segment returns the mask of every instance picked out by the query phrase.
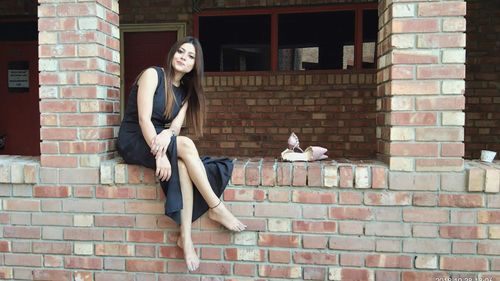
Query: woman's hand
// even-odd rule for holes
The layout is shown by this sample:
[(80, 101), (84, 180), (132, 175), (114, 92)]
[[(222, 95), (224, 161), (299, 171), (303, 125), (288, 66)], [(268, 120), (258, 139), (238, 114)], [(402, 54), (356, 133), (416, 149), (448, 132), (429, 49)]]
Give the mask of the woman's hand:
[(166, 155), (159, 156), (161, 157), (156, 158), (156, 171), (155, 175), (162, 181), (167, 181), (170, 179), (171, 173), (171, 165), (169, 160)]
[(151, 146), (151, 153), (154, 154), (156, 159), (163, 155), (166, 155), (167, 150), (172, 136), (172, 132), (171, 131), (167, 129), (168, 130), (164, 130), (153, 138)]

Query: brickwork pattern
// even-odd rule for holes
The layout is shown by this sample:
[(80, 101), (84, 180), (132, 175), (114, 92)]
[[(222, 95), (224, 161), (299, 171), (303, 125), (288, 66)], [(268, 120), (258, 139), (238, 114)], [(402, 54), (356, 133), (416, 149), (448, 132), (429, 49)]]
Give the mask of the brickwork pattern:
[(176, 0), (157, 0), (153, 1), (149, 0), (142, 1), (126, 0), (120, 0), (120, 23), (124, 24), (141, 23), (153, 23), (176, 22), (186, 22), (188, 35), (192, 34), (193, 27), (192, 10), (192, 1)]
[(480, 151), (484, 149), (500, 152), (500, 70), (498, 66), (500, 62), (500, 36), (498, 28), (500, 21), (498, 14), (500, 7), (498, 1), (492, 0), (485, 1), (469, 0), (467, 4), (467, 61), (465, 93), (466, 100), (465, 119), (465, 157), (469, 159), (479, 159)]
[[(208, 105), (207, 127), (205, 137), (198, 142), (200, 153), (206, 155), (225, 155), (235, 157), (250, 157), (256, 155), (263, 157), (278, 157), (286, 147), (286, 140), (292, 131), (296, 132), (304, 144), (326, 146), (329, 150), (330, 157), (374, 158), (376, 150), (375, 125), (375, 77), (371, 72), (338, 74), (334, 71), (303, 74), (299, 73), (281, 74), (268, 73), (247, 75), (232, 74), (218, 75), (207, 75), (205, 81)], [(177, 21), (186, 21), (188, 25), (187, 30), (190, 35), (192, 28), (191, 2), (179, 1), (171, 1), (167, 4), (151, 5), (151, 1), (143, 1), (133, 4), (123, 0), (120, 4), (120, 23), (143, 23)], [(287, 1), (252, 1), (228, 3), (205, 1), (200, 1), (199, 5), (201, 9), (237, 7), (274, 6), (287, 5)], [(336, 3), (340, 1), (317, 1), (317, 4)], [(165, 12), (158, 14), (158, 5)]]
[[(118, 116), (118, 2), (114, 0), (78, 1), (43, 0), (39, 5), (42, 159), (1, 156), (0, 165), (0, 279), (11, 280), (159, 281), (174, 280), (352, 280), (397, 281), (430, 280), (439, 277), (500, 278), (500, 227), (497, 164), (466, 163), (466, 172), (458, 168), (463, 166), (464, 87), (465, 1), (380, 0), (379, 71), (376, 76), (378, 101), (375, 105), (373, 74), (290, 74), (287, 82), (287, 75), (211, 76), (206, 80), (212, 120), (229, 123), (232, 131), (225, 131), (216, 124), (209, 124), (211, 147), (223, 148), (217, 134), (238, 136), (242, 120), (252, 120), (249, 133), (257, 139), (230, 140), (224, 144), (241, 150), (253, 157), (267, 155), (252, 147), (274, 142), (281, 147), (269, 148), (280, 152), (290, 131), (297, 129), (303, 145), (321, 144), (314, 129), (320, 125), (332, 131), (319, 135), (332, 137), (346, 128), (351, 131), (338, 135), (373, 136), (354, 130), (367, 127), (363, 124), (345, 124), (357, 114), (352, 108), (372, 107), (381, 112), (377, 117), (378, 150), (391, 169), (377, 162), (340, 160), (317, 163), (283, 163), (266, 159), (237, 159), (231, 184), (223, 196), (229, 208), (250, 227), (242, 234), (231, 234), (205, 217), (194, 223), (194, 239), (203, 264), (196, 273), (187, 276), (181, 252), (175, 245), (179, 230), (163, 213), (164, 197), (151, 170), (106, 160), (113, 155)], [(191, 21), (183, 2), (169, 1), (174, 8), (161, 8), (157, 0), (122, 3), (130, 11), (122, 17), (130, 22), (169, 20), (153, 18), (150, 14), (179, 14), (176, 20)], [(295, 110), (283, 114), (293, 120), (292, 126), (266, 124), (276, 108), (271, 102), (288, 102)], [(237, 1), (247, 6), (327, 3), (320, 1)], [(278, 139), (265, 140), (264, 133), (277, 128)], [(342, 107), (322, 112), (315, 108), (329, 105)], [(152, 7), (142, 14), (131, 15), (144, 8), (135, 5)], [(305, 124), (299, 115), (319, 123)], [(228, 112), (228, 105), (237, 105), (236, 112)], [(334, 139), (327, 139), (335, 144), (344, 140)], [(360, 140), (348, 139), (351, 146)], [(238, 98), (224, 96), (227, 91)], [(336, 154), (336, 145), (328, 148)], [(258, 120), (251, 114), (261, 114)]]
[(265, 7), (275, 7), (299, 5), (318, 5), (341, 4), (364, 3), (376, 3), (376, 0), (256, 0), (201, 0), (199, 4), (200, 9), (212, 9), (216, 8), (220, 9), (227, 8), (245, 8), (252, 7), (250, 8)]
[[(157, 0), (153, 1), (149, 0), (138, 1), (128, 0), (120, 0), (120, 22), (125, 24), (138, 23), (180, 22), (186, 22), (188, 34), (192, 34), (193, 26), (193, 10), (192, 1), (176, 0)], [(324, 5), (344, 3), (372, 3), (377, 1), (369, 0), (284, 0), (260, 0), (240, 1), (226, 0), (222, 1), (218, 0), (203, 0), (198, 2), (196, 8), (200, 11), (219, 9), (250, 8), (264, 8), (301, 5)]]
[(463, 171), (464, 139), (464, 130), (465, 114), (462, 112), (465, 106), (464, 90), (465, 86), (465, 16), (466, 7), (465, 1), (380, 1), (379, 6), (380, 23), (378, 72), (377, 76), (379, 100), (377, 104), (379, 109), (378, 124), (379, 151), (392, 170), (412, 172), (443, 171)]
[[(272, 159), (233, 159), (234, 167), (231, 180), (233, 186), (268, 186), (272, 187), (295, 186), (321, 187), (330, 188), (334, 187), (368, 189), (386, 189), (388, 185), (388, 171), (386, 165), (377, 161), (352, 161), (348, 160), (311, 162), (283, 162)], [(139, 166), (126, 164), (119, 158), (102, 163), (100, 170), (100, 183), (105, 184), (149, 184), (158, 183), (155, 179), (154, 170)]]
[[(39, 50), (40, 116), (41, 132), (41, 165), (48, 168), (62, 169), (57, 182), (71, 182), (80, 181), (79, 177), (98, 172), (100, 161), (112, 157), (115, 149), (115, 138), (120, 119), (119, 113), (120, 81), (119, 55), (118, 0), (103, 0), (101, 1), (44, 1), (38, 6)], [(79, 168), (77, 175), (71, 172), (71, 168)]]
[(290, 74), (230, 75), (210, 75), (205, 79), (208, 108), (206, 135), (196, 143), (202, 155), (225, 155), (237, 157), (253, 156), (277, 158), (283, 150), (287, 148), (287, 140), (292, 130), (297, 134), (304, 149), (309, 145), (319, 145), (328, 148), (328, 155), (333, 158), (346, 157), (367, 159), (374, 158), (376, 149), (375, 122), (375, 96), (374, 75), (370, 73), (344, 74), (319, 73), (315, 74), (289, 73)]
[(500, 192), (500, 161), (496, 161), (492, 163), (489, 163), (477, 161), (466, 161), (466, 168), (468, 176), (468, 190), (472, 192), (480, 192), (482, 191), (492, 193), (496, 193)]
[[(387, 167), (378, 163), (358, 163), (347, 169), (345, 163), (295, 163), (289, 166), (270, 161), (237, 160), (231, 184), (224, 194), (224, 199), (231, 210), (250, 227), (241, 234), (231, 234), (204, 216), (194, 223), (193, 236), (202, 264), (199, 270), (188, 275), (182, 259), (182, 251), (174, 245), (179, 234), (177, 226), (162, 214), (164, 197), (150, 170), (114, 162), (103, 162), (100, 185), (75, 184), (55, 185), (42, 184), (37, 180), (46, 173), (30, 157), (0, 161), (0, 277), (4, 280), (61, 280), (65, 281), (162, 280), (327, 280), (420, 281), (439, 277), (500, 278), (499, 249), (497, 241), (500, 237), (500, 203), (498, 195), (465, 192), (465, 179), (452, 174), (441, 178), (435, 189), (427, 184), (413, 186), (388, 172), (387, 185), (374, 186), (375, 180), (371, 180), (371, 188), (355, 185), (366, 181), (365, 164), (382, 169), (387, 176)], [(328, 167), (337, 171), (337, 181), (331, 172)], [(280, 172), (284, 167), (294, 167), (285, 172)], [(342, 186), (342, 182), (350, 182), (354, 185)], [(360, 178), (354, 171), (362, 170)]]

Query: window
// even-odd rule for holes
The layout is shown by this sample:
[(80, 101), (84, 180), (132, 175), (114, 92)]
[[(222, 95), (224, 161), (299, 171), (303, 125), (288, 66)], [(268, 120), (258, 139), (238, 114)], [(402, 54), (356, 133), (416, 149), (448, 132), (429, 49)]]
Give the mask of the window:
[(257, 15), (255, 16), (236, 16), (214, 17), (206, 17), (200, 18), (200, 31), (199, 38), (202, 43), (203, 47), (205, 67), (205, 71), (261, 71), (270, 69), (269, 61), (270, 55), (270, 15)]
[(346, 55), (343, 50), (345, 46), (354, 45), (354, 32), (355, 16), (354, 11), (341, 11), (337, 12), (317, 13), (288, 14), (279, 15), (278, 36), (278, 51), (279, 70), (299, 70), (322, 69), (346, 69), (343, 65)]
[(3, 30), (0, 34), (0, 41), (17, 41), (15, 42), (24, 41), (34, 41), (38, 40), (38, 26), (36, 21), (34, 22), (28, 21), (30, 22), (0, 22), (0, 30)]
[(229, 71), (264, 71), (277, 70), (284, 71), (352, 69), (376, 68), (376, 46), (378, 27), (378, 18), (376, 3), (345, 5), (322, 7), (306, 7), (219, 11), (206, 11), (195, 15), (195, 36), (199, 37), (203, 46), (205, 63), (205, 70), (210, 72)]

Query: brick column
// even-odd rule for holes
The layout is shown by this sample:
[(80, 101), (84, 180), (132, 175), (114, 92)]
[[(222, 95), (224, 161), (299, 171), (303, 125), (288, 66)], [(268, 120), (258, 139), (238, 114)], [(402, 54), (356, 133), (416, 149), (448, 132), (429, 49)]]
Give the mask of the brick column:
[(98, 183), (98, 172), (101, 160), (110, 158), (115, 148), (114, 141), (119, 123), (119, 68), (119, 29), (118, 0), (76, 1), (52, 1), (41, 1), (38, 8), (39, 22), (39, 65), (41, 128), (41, 149), (42, 181), (48, 183), (54, 182), (63, 183)]
[(380, 23), (379, 38), (379, 70), (377, 74), (378, 90), (378, 153), (389, 165), (392, 171), (462, 171), (464, 151), (464, 115), (465, 99), (464, 95), (465, 81), (465, 19), (466, 5), (465, 1), (434, 1), (382, 0), (379, 4)]

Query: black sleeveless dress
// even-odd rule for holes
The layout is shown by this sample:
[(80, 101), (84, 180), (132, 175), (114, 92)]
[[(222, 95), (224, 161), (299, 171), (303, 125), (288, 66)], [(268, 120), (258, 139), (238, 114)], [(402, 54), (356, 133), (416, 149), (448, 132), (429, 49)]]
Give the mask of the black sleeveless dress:
[[(140, 165), (156, 170), (156, 160), (142, 134), (138, 119), (137, 96), (137, 86), (134, 85), (130, 94), (124, 116), (120, 128), (117, 143), (117, 147), (118, 151), (126, 163)], [(161, 187), (166, 197), (165, 206), (165, 214), (170, 217), (178, 224), (180, 224), (180, 211), (183, 207), (178, 170), (177, 148), (176, 137), (173, 136), (168, 148), (167, 155), (170, 161), (172, 170), (171, 176), (168, 181), (160, 181)], [(176, 98), (171, 119), (166, 119), (164, 116), (165, 95), (164, 76), (162, 68), (158, 67), (152, 67), (157, 71), (158, 77), (158, 85), (154, 94), (152, 115), (151, 120), (158, 134), (165, 129), (165, 125), (170, 123), (177, 115), (179, 111), (186, 94), (183, 87), (174, 87), (174, 93)], [(215, 158), (206, 156), (201, 158), (205, 168), (211, 186), (216, 195), (220, 197), (224, 191), (232, 174), (233, 166), (232, 160), (227, 158)], [(208, 206), (196, 187), (194, 187), (193, 194), (193, 214), (192, 221), (196, 220), (208, 210)]]

